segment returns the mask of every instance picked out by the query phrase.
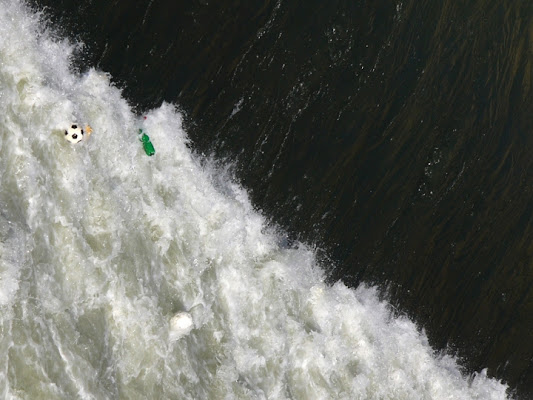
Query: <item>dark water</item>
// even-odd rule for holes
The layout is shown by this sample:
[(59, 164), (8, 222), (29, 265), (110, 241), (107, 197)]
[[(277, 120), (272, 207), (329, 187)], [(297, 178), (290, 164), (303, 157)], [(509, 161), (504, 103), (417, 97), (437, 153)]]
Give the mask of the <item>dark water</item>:
[(433, 346), (459, 355), (466, 370), (488, 367), (490, 375), (502, 379), (526, 398), (533, 395), (533, 100), (533, 2), (526, 0), (484, 0), (461, 2), (451, 0), (383, 1), (229, 1), (98, 0), (81, 3), (69, 0), (33, 0), (37, 7), (47, 6), (58, 32), (86, 42), (75, 63), (81, 71), (92, 65), (108, 72), (139, 111), (172, 101), (184, 111), (193, 147), (198, 151), (234, 163), (236, 175), (249, 190), (255, 205), (288, 231), (291, 239), (304, 240), (321, 247), (331, 278), (355, 286), (363, 281), (380, 285), (389, 300), (425, 328)]

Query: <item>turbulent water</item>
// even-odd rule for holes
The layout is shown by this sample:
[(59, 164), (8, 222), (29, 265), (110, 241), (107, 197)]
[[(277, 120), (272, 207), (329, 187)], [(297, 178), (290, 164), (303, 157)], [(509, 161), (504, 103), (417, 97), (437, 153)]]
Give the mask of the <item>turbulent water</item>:
[[(30, 12), (21, 0), (0, 1), (0, 263), (0, 397), (7, 399), (160, 399), (167, 398), (210, 399), (232, 398), (311, 399), (505, 399), (507, 386), (481, 372), (464, 376), (453, 358), (433, 351), (424, 333), (406, 318), (391, 316), (389, 305), (379, 300), (373, 287), (348, 288), (341, 283), (325, 285), (323, 266), (317, 264), (315, 251), (302, 244), (288, 247), (283, 233), (268, 225), (265, 218), (253, 208), (245, 191), (229, 177), (225, 168), (200, 159), (190, 149), (180, 113), (169, 103), (138, 116), (104, 72), (91, 69), (80, 75), (71, 71), (72, 54), (76, 46), (48, 31), (45, 17)], [(64, 129), (74, 121), (95, 129), (90, 139), (73, 146), (63, 138)], [(176, 332), (169, 321), (179, 312), (189, 312), (193, 321), (192, 329)], [(157, 152), (152, 158), (145, 155), (137, 134), (140, 127), (148, 132)]]

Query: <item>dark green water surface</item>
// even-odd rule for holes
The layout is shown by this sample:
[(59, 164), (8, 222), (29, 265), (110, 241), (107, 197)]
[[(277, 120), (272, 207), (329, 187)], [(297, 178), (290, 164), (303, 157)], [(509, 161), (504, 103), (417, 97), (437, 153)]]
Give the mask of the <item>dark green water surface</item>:
[(87, 43), (75, 63), (81, 70), (92, 65), (109, 72), (139, 112), (167, 101), (177, 104), (186, 114), (188, 131), (196, 151), (234, 162), (236, 175), (249, 190), (256, 207), (288, 231), (291, 237), (319, 245), (332, 282), (339, 279), (352, 286), (365, 282), (379, 285), (393, 305), (416, 320), (426, 331), (433, 346), (456, 353), (467, 370), (486, 368), (525, 397), (533, 396), (533, 5), (530, 0), (480, 0), (461, 2), (454, 0), (360, 1), (278, 0), (103, 1), (33, 0), (37, 7), (47, 6), (58, 31)]

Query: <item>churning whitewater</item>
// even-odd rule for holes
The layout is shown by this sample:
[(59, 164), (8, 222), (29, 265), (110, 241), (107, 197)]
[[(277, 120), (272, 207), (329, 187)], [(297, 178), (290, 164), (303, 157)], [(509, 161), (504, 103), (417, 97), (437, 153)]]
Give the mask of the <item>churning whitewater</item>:
[[(506, 399), (506, 386), (481, 374), (462, 376), (454, 358), (434, 353), (424, 337), (410, 320), (390, 316), (388, 305), (379, 301), (374, 288), (362, 287), (352, 290), (339, 283), (329, 287), (312, 251), (301, 244), (297, 249), (283, 246), (282, 235), (267, 226), (265, 218), (253, 209), (245, 191), (218, 168), (203, 162), (190, 150), (179, 112), (169, 103), (147, 113), (146, 120), (135, 114), (105, 73), (92, 69), (80, 76), (70, 68), (75, 45), (52, 34), (45, 18), (17, 0), (0, 0), (0, 397), (4, 399), (332, 399)], [(65, 140), (64, 131), (73, 121), (91, 125), (94, 130), (90, 140), (73, 145)], [(148, 132), (157, 152), (154, 157), (147, 157), (136, 134), (140, 128)]]

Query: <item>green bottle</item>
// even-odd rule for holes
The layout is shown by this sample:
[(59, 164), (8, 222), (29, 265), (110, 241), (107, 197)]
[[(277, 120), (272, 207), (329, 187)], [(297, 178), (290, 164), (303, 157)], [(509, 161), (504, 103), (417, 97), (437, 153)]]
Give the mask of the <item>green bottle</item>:
[(145, 151), (148, 156), (151, 156), (155, 154), (155, 150), (153, 145), (151, 142), (149, 137), (141, 130), (143, 129), (139, 129), (139, 135), (142, 135), (140, 139), (143, 144), (143, 147)]

